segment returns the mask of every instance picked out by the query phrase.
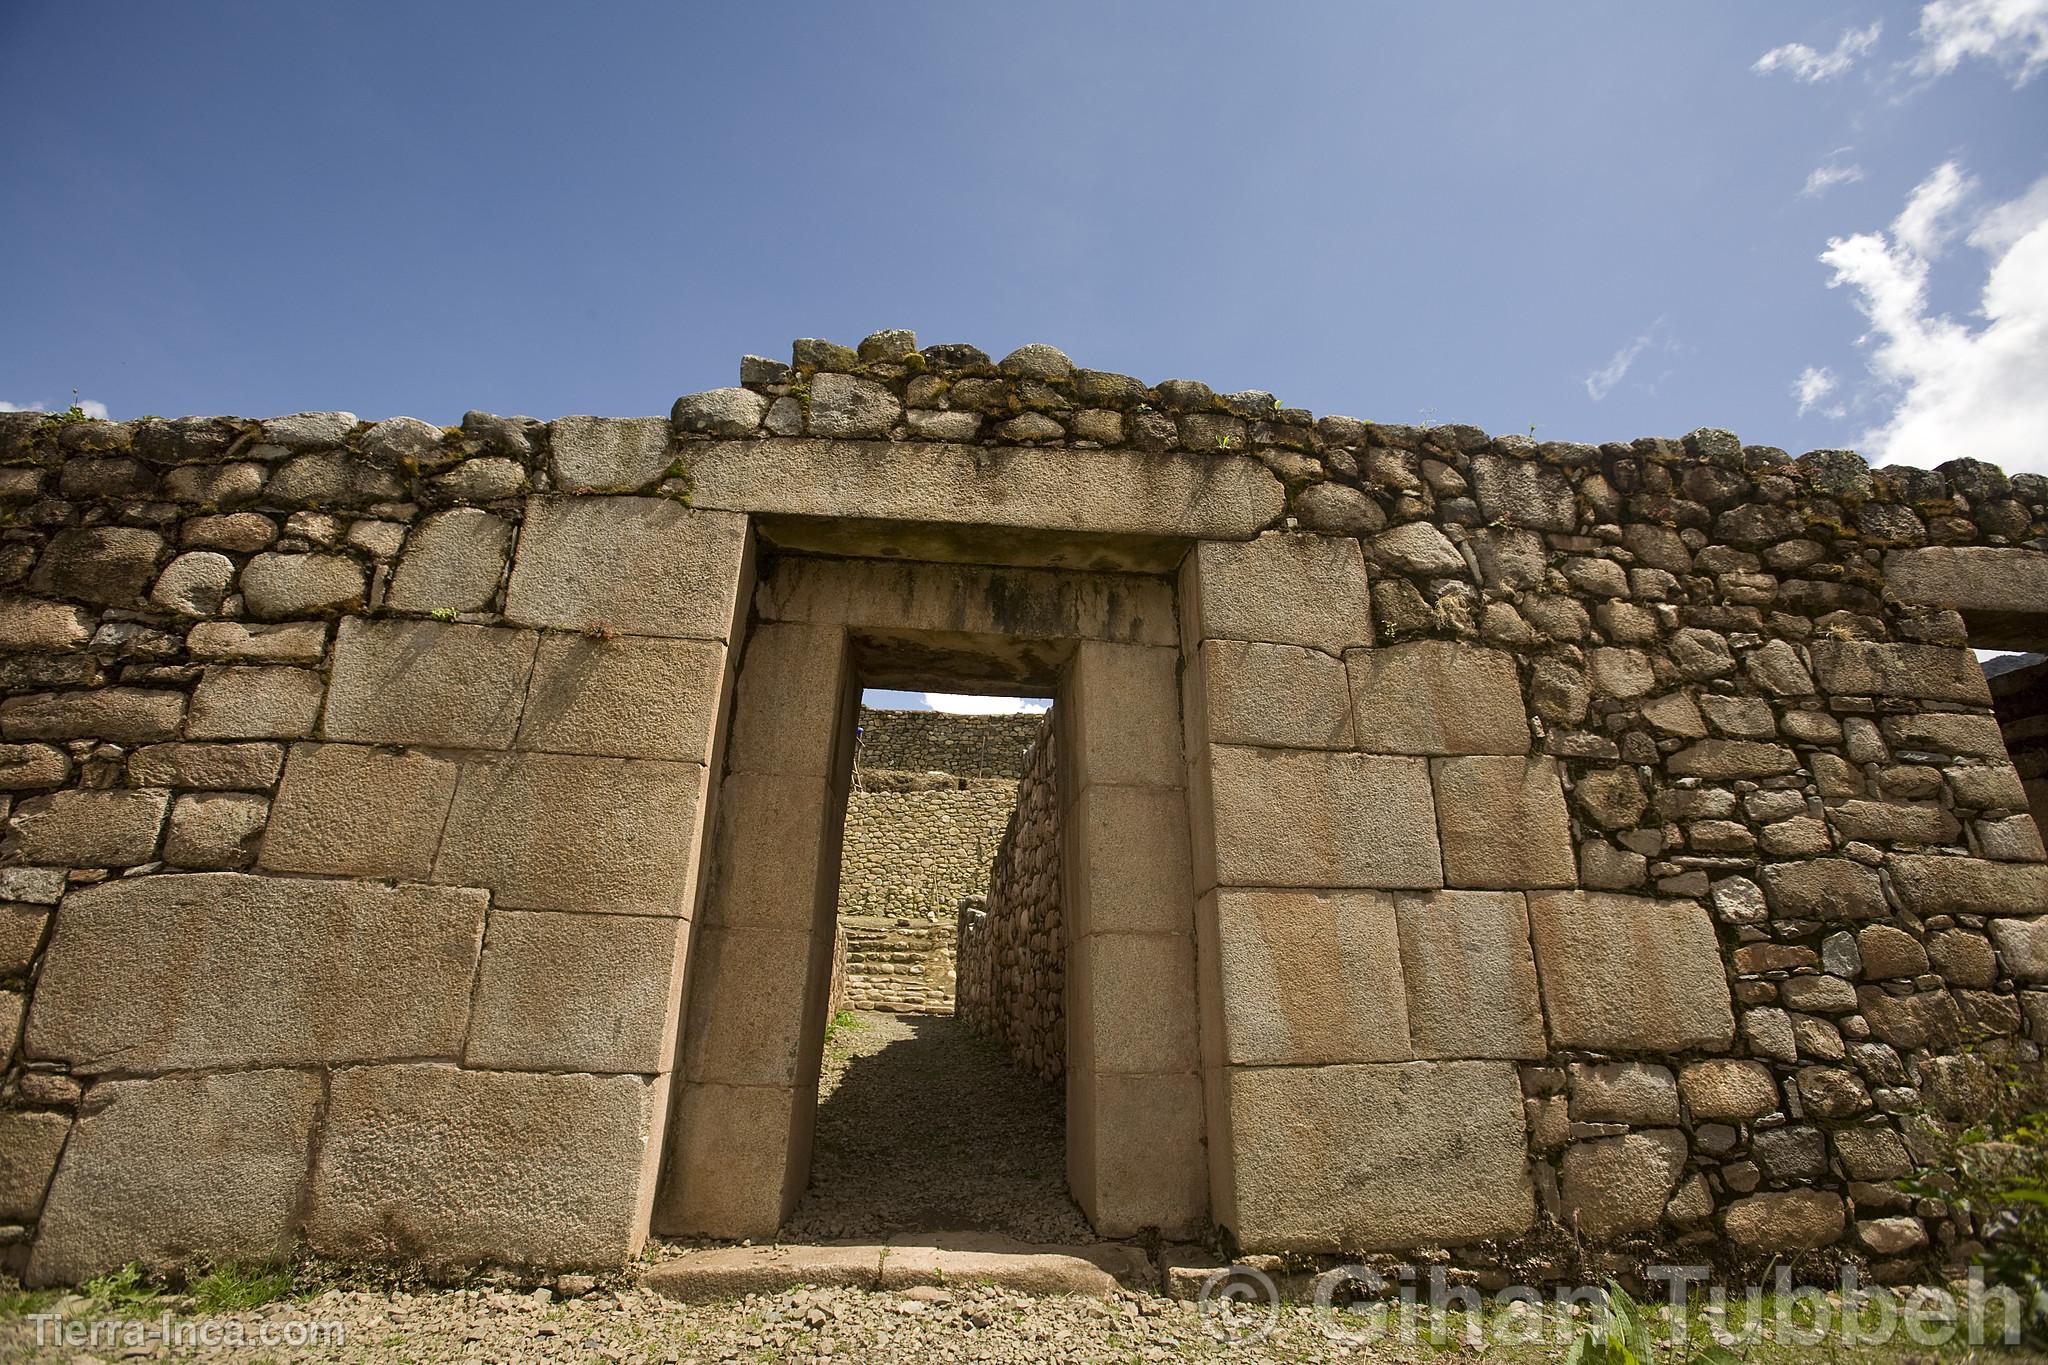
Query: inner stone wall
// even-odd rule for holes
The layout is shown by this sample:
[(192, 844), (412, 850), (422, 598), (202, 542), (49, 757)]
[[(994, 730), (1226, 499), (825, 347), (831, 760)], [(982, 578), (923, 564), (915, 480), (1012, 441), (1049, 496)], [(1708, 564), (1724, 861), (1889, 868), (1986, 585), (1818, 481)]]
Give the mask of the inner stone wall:
[(941, 918), (949, 922), (962, 897), (986, 893), (989, 866), (1017, 793), (1017, 781), (1003, 778), (957, 778), (942, 774), (857, 771), (849, 798), (842, 856), (839, 906), (841, 915)]
[(1022, 773), (1025, 752), (1038, 731), (1038, 717), (1030, 714), (975, 715), (944, 712), (886, 709), (862, 706), (855, 762), (857, 771), (940, 772), (963, 778), (1001, 778), (1015, 781)]
[(2037, 827), (2048, 820), (2048, 655), (2029, 655), (2017, 666), (1994, 673), (1989, 680), (2004, 743), (2022, 780)]

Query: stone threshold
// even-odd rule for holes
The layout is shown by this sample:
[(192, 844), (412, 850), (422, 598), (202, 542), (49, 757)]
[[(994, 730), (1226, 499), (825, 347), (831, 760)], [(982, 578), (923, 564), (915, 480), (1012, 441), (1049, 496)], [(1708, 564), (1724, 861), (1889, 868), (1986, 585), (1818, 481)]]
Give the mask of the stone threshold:
[(1154, 1289), (1160, 1279), (1150, 1255), (1141, 1247), (1116, 1242), (1074, 1246), (1040, 1245), (984, 1233), (901, 1234), (884, 1243), (732, 1246), (687, 1251), (639, 1272), (638, 1281), (647, 1290), (684, 1302), (703, 1302), (785, 1292), (799, 1286), (842, 1286), (881, 1290), (940, 1287), (992, 1286), (1030, 1295), (1108, 1298), (1121, 1288)]

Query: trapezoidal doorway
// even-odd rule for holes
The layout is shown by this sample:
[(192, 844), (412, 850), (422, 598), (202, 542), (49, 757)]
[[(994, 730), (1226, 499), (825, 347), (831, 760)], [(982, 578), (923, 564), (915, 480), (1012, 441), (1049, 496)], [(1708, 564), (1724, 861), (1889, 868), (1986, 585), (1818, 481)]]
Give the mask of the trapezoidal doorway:
[(1062, 908), (1067, 1187), (1098, 1233), (1114, 1237), (1152, 1228), (1183, 1236), (1201, 1226), (1207, 1210), (1193, 920), (1173, 592), (1167, 581), (1132, 575), (782, 556), (764, 561), (742, 661), (716, 816), (712, 878), (691, 953), (677, 1101), (655, 1227), (664, 1234), (762, 1239), (776, 1235), (796, 1208), (810, 1176), (819, 1073), (829, 1015), (844, 824), (862, 686), (1017, 692), (1055, 697)]

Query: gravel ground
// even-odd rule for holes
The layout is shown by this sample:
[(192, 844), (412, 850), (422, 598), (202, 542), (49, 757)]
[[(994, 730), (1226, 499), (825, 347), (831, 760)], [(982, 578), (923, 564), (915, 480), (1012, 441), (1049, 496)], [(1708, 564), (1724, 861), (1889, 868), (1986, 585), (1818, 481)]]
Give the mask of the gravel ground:
[(972, 1035), (952, 1016), (859, 1014), (834, 1030), (825, 1050), (810, 1186), (781, 1236), (780, 1241), (879, 1240), (900, 1232), (987, 1231), (1041, 1244), (1076, 1244), (1098, 1240), (1066, 1190), (1063, 1089), (1013, 1068), (997, 1046)]

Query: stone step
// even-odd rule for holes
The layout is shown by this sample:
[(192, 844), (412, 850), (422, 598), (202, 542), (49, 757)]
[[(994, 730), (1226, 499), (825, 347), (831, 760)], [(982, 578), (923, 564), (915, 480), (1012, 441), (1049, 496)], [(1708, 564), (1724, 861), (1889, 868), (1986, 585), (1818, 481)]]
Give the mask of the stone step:
[(983, 1233), (903, 1235), (881, 1245), (784, 1245), (725, 1247), (689, 1251), (644, 1269), (638, 1279), (644, 1288), (681, 1302), (692, 1303), (784, 1292), (801, 1285), (834, 1285), (886, 1290), (985, 1283), (1028, 1295), (1108, 1298), (1121, 1286), (1150, 1289), (1158, 1284), (1158, 1272), (1144, 1249), (1121, 1243), (1068, 1246), (1036, 1245)]

